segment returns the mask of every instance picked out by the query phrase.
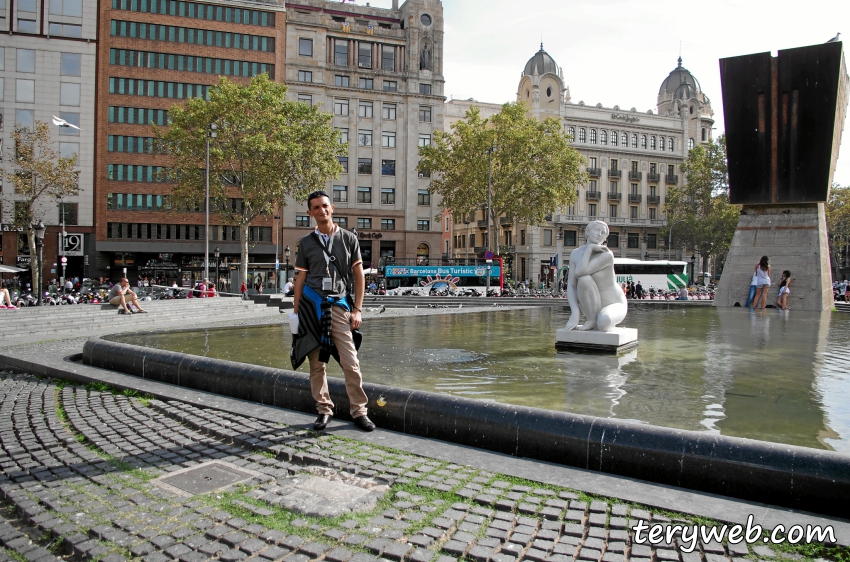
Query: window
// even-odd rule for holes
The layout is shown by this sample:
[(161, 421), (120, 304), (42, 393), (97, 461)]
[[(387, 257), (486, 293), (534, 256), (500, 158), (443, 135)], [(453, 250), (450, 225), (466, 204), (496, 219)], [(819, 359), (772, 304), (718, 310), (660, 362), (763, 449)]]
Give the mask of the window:
[(419, 136), (419, 140), (418, 142), (420, 147), (429, 146), (430, 146), (431, 142), (431, 136), (430, 134), (426, 134), (420, 133)]
[(634, 160), (632, 161), (631, 162), (631, 172), (636, 173), (639, 171), (639, 162), (635, 160)]
[(675, 139), (672, 137), (671, 136), (668, 140), (668, 150), (672, 152), (673, 151), (675, 150)]
[(429, 231), (430, 229), (430, 221), (426, 219), (420, 219), (418, 220), (417, 221), (417, 231)]
[(584, 143), (586, 142), (586, 129), (584, 128), (580, 128), (578, 138), (579, 142)]
[(310, 227), (310, 217), (307, 215), (302, 215), (298, 214), (296, 217), (296, 227)]
[(650, 187), (649, 185), (650, 191), (649, 195), (653, 197), (655, 197), (657, 188), (655, 185), (651, 185)]
[(628, 147), (628, 137), (627, 133), (623, 132), (621, 136), (621, 144), (624, 148), (627, 147)]
[(613, 205), (609, 205), (609, 217), (613, 218), (619, 216), (617, 215), (618, 207), (619, 206), (611, 204)]
[(605, 145), (609, 144), (608, 143), (608, 135), (607, 131), (602, 130), (600, 133), (600, 144)]
[(611, 159), (610, 163), (611, 165), (611, 170), (613, 171), (617, 171), (618, 169), (618, 160), (616, 159)]
[(50, 14), (74, 17), (82, 17), (82, 0), (50, 0)]
[(298, 70), (298, 81), (303, 82), (313, 82), (313, 75), (312, 71)]
[(595, 204), (588, 204), (588, 216), (591, 217), (596, 217), (597, 215), (597, 205)]
[(649, 210), (649, 218), (650, 220), (654, 220), (657, 218), (656, 213), (657, 211), (655, 207), (650, 207)]
[(694, 148), (694, 140), (693, 138), (689, 138), (688, 145), (688, 149), (691, 150)]
[(596, 192), (597, 190), (597, 180), (589, 180), (588, 191), (592, 192)]
[(616, 181), (611, 181), (609, 186), (610, 188), (609, 192), (613, 194), (618, 192), (618, 182)]
[(611, 134), (611, 145), (614, 146), (618, 146), (618, 134), (616, 131), (612, 131)]
[(629, 192), (633, 195), (637, 195), (639, 193), (638, 190), (638, 183), (631, 183), (630, 186), (631, 192)]
[(596, 144), (597, 142), (597, 130), (595, 129), (590, 129), (590, 138), (589, 142), (592, 144)]
[(521, 239), (520, 245), (526, 245), (526, 230), (521, 230), (520, 233), (520, 241)]
[(17, 49), (17, 60), (16, 71), (22, 73), (35, 73), (35, 51), (28, 49)]
[(347, 116), (349, 113), (349, 100), (345, 99), (334, 99), (334, 114), (336, 115)]
[(419, 106), (419, 122), (432, 122), (432, 106)]
[(338, 157), (338, 160), (343, 170), (343, 173), (348, 173), (349, 169), (349, 164), (348, 157)]
[(577, 235), (576, 231), (564, 231), (564, 246), (576, 246)]
[(59, 158), (69, 158), (75, 155), (79, 155), (79, 143), (71, 142), (59, 142)]
[(432, 91), (432, 87), (431, 84), (428, 84), (420, 83), (419, 88), (419, 93), (422, 94), (427, 95), (431, 95)]
[(81, 54), (65, 53), (61, 53), (60, 62), (60, 75), (67, 76), (81, 76)]
[(664, 151), (665, 149), (665, 137), (661, 136), (663, 137), (660, 137), (659, 147), (661, 151)]
[(395, 47), (390, 45), (381, 45), (381, 69), (388, 71), (395, 71)]
[(638, 146), (638, 138), (637, 134), (632, 134), (631, 141), (631, 147), (633, 148), (637, 148)]
[(575, 127), (570, 126), (567, 130), (567, 133), (570, 138), (571, 141), (575, 140)]
[(373, 142), (372, 141), (372, 130), (360, 130), (358, 133), (358, 146), (372, 146)]
[(655, 163), (650, 163), (650, 169), (649, 171), (650, 175), (653, 175), (657, 174), (657, 164)]
[(358, 174), (363, 174), (370, 175), (372, 172), (372, 158), (358, 158)]
[(675, 165), (671, 165), (673, 164), (667, 166), (667, 174), (673, 176), (671, 175), (675, 175)]
[(543, 245), (546, 246), (552, 246), (553, 244), (553, 231), (550, 229), (544, 229), (543, 234), (544, 234), (543, 239)]
[(657, 149), (657, 138), (654, 136), (653, 135), (650, 139), (650, 149), (655, 150)]
[(313, 57), (313, 39), (301, 38), (299, 40), (299, 55), (302, 56)]
[(360, 78), (359, 81), (359, 88), (372, 90), (374, 87), (373, 83), (374, 83), (373, 79), (369, 78)]
[(395, 188), (381, 188), (381, 204), (395, 204)]
[(335, 185), (333, 187), (333, 202), (347, 202), (348, 200), (347, 190), (347, 186)]
[(383, 84), (383, 91), (392, 92), (396, 92), (397, 90), (397, 82), (395, 81), (384, 81)]
[(382, 115), (383, 119), (388, 120), (396, 120), (397, 111), (396, 104), (389, 104), (385, 103), (382, 107)]
[(633, 219), (637, 219), (638, 217), (638, 207), (636, 206), (630, 206), (630, 218)]
[(628, 240), (627, 244), (629, 249), (639, 248), (639, 233), (628, 233)]
[(384, 230), (395, 230), (395, 219), (381, 219), (381, 229)]
[(419, 189), (417, 197), (417, 204), (420, 206), (430, 206), (430, 192), (426, 189)]
[(704, 143), (707, 139), (707, 137), (706, 128), (703, 127), (701, 130), (701, 139)]
[(36, 12), (36, 0), (18, 0), (18, 10), (26, 12)]
[(16, 79), (16, 102), (21, 103), (34, 103), (34, 87), (35, 81), (28, 79)]
[(368, 118), (373, 118), (373, 102), (369, 101), (359, 101), (359, 117)]
[(23, 19), (19, 18), (18, 21), (18, 32), (23, 33), (29, 33), (33, 34), (37, 33), (36, 21), (34, 20)]
[(58, 219), (61, 225), (64, 221), (65, 226), (74, 226), (78, 225), (78, 203), (60, 203), (58, 207)]
[(371, 229), (372, 227), (372, 219), (370, 218), (358, 218), (357, 221), (357, 228), (360, 229)]
[(606, 243), (609, 248), (615, 248), (619, 246), (619, 233), (609, 233), (607, 240), (606, 238)]
[(641, 135), (640, 143), (640, 147), (643, 149), (646, 149), (647, 147), (647, 136), (645, 135)]
[(341, 87), (350, 87), (350, 77), (345, 75), (335, 75), (335, 85)]
[(657, 247), (657, 234), (648, 234), (647, 237), (647, 249), (656, 249)]
[(339, 226), (341, 228), (346, 229), (347, 227), (347, 217), (333, 217), (333, 222)]
[[(430, 170), (426, 170), (422, 171), (418, 171), (418, 177), (421, 178), (430, 178), (431, 176)], [(421, 160), (419, 164), (421, 165)]]
[(297, 101), (301, 103), (308, 104), (306, 105), (312, 106), (312, 95), (304, 93), (299, 93), (297, 97)]
[(469, 236), (469, 246), (474, 248), (475, 246), (475, 234), (473, 233), (472, 232)]
[(595, 157), (589, 157), (589, 165), (588, 167), (592, 169), (596, 169), (597, 167), (597, 158)]
[[(60, 112), (59, 117), (63, 119), (68, 123), (77, 127), (80, 127), (80, 113), (74, 112)], [(59, 135), (68, 136), (80, 136), (80, 130), (72, 127), (61, 127), (59, 130)]]
[(49, 23), (48, 34), (52, 36), (62, 37), (81, 38), (82, 36), (82, 25), (51, 23)]
[(343, 144), (349, 142), (349, 129), (347, 128), (337, 128), (337, 129), (340, 133), (340, 143)]
[(371, 191), (371, 187), (357, 187), (357, 203), (372, 203)]
[(396, 160), (382, 160), (382, 175), (387, 176), (395, 176), (395, 170)]
[(360, 42), (358, 50), (358, 67), (368, 69), (372, 68), (372, 43)]
[(396, 132), (383, 131), (382, 134), (382, 147), (389, 148), (396, 148)]
[(348, 42), (336, 39), (334, 41), (334, 64), (338, 66), (348, 66), (349, 50)]

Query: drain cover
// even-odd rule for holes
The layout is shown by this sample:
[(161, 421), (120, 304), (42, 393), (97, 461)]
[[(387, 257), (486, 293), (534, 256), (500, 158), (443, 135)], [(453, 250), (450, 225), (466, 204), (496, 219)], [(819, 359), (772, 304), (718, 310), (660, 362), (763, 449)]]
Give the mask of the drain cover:
[(157, 479), (153, 482), (184, 495), (192, 495), (203, 494), (249, 480), (258, 473), (219, 461), (214, 461), (178, 471)]

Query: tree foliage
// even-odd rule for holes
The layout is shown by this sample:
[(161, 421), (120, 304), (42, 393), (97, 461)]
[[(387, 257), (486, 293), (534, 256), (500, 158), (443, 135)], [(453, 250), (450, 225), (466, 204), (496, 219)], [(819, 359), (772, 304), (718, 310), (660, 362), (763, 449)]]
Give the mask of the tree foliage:
[(664, 237), (672, 227), (673, 246), (699, 252), (703, 258), (703, 268), (707, 267), (707, 259), (725, 256), (728, 251), (737, 226), (740, 209), (729, 202), (725, 135), (710, 141), (707, 146), (698, 146), (691, 150), (680, 168), (686, 179), (682, 187), (672, 187), (668, 189), (669, 201), (664, 205), (669, 226), (661, 232)]
[[(188, 208), (204, 208), (206, 163), (206, 144), (209, 124), (216, 124), (216, 138), (210, 139), (210, 183), (211, 211), (216, 211), (222, 223), (240, 226), (241, 256), (241, 282), (247, 282), (249, 224), (262, 214), (270, 214), (289, 197), (303, 198), (311, 191), (322, 188), (328, 179), (338, 177), (342, 170), (337, 157), (347, 154), (347, 145), (340, 143), (340, 134), (332, 128), (332, 115), (320, 111), (318, 107), (286, 100), (287, 86), (270, 80), (266, 74), (259, 74), (247, 85), (239, 85), (222, 76), (218, 85), (210, 89), (209, 100), (195, 98), (169, 109), (170, 124), (167, 128), (153, 127), (157, 138), (154, 143), (155, 152), (168, 157), (168, 165), (160, 176), (162, 180), (172, 182), (171, 205), (176, 212)], [(241, 205), (232, 203), (232, 199), (242, 199)]]
[(59, 157), (53, 149), (48, 123), (36, 121), (34, 130), (16, 123), (11, 135), (11, 145), (7, 150), (8, 158), (2, 159), (13, 164), (11, 168), (3, 168), (2, 173), (13, 187), (16, 195), (14, 221), (15, 226), (25, 228), (31, 259), (32, 286), (34, 291), (40, 290), (41, 282), (36, 256), (36, 245), (34, 223), (43, 218), (40, 214), (44, 213), (43, 206), (48, 199), (53, 204), (53, 198), (77, 195), (79, 191), (76, 153), (70, 157)]
[(839, 269), (840, 259), (842, 249), (850, 244), (850, 186), (841, 186), (833, 184), (828, 201), (825, 206), (827, 227), (833, 271), (833, 279), (840, 279)]
[(488, 149), (492, 148), (492, 164), (491, 219), (495, 225), (499, 216), (505, 215), (518, 221), (537, 225), (543, 223), (547, 215), (560, 208), (565, 208), (576, 200), (578, 186), (586, 183), (586, 174), (580, 169), (584, 158), (572, 147), (559, 122), (553, 118), (539, 121), (526, 115), (526, 106), (520, 103), (506, 103), (499, 114), (483, 120), (477, 107), (467, 111), (465, 118), (453, 124), (451, 133), (435, 131), (432, 145), (419, 148), (420, 158), (419, 171), (433, 174), (430, 191), (441, 196), (441, 207), (463, 215), (472, 214), (487, 203), (488, 173)]

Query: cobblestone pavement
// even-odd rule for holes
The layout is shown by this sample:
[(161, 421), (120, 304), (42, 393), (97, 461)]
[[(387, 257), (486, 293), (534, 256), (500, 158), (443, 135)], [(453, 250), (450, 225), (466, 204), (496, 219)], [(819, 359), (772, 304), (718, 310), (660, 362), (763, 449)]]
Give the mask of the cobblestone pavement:
[[(779, 554), (762, 545), (750, 551), (745, 544), (701, 543), (694, 553), (683, 553), (676, 543), (651, 548), (631, 542), (629, 527), (637, 518), (666, 524), (689, 521), (626, 504), (494, 474), (482, 470), (382, 448), (369, 444), (179, 402), (165, 402), (16, 374), (0, 373), (0, 493), (4, 502), (0, 524), (0, 560), (98, 559), (109, 562), (127, 559), (151, 561), (182, 560), (326, 562), (449, 562), (459, 559), (475, 562), (626, 562), (742, 562), (742, 558), (772, 558)], [(224, 490), (218, 487), (232, 481), (239, 481)]]

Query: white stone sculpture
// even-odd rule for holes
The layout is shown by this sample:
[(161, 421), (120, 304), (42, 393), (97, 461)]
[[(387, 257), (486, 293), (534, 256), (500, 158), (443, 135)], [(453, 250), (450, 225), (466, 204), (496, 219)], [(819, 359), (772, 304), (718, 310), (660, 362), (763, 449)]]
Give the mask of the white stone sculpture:
[[(571, 315), (564, 329), (557, 330), (556, 345), (559, 349), (580, 349), (610, 351), (621, 351), (637, 345), (637, 329), (616, 327), (625, 319), (628, 309), (627, 300), (615, 277), (613, 253), (603, 244), (609, 233), (608, 225), (602, 221), (591, 221), (586, 228), (586, 244), (572, 251), (570, 255), (570, 265), (567, 292), (571, 310)], [(580, 313), (586, 317), (586, 323), (579, 325)]]

